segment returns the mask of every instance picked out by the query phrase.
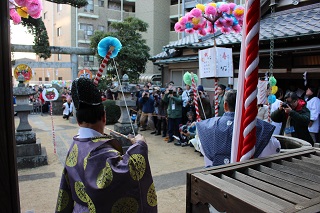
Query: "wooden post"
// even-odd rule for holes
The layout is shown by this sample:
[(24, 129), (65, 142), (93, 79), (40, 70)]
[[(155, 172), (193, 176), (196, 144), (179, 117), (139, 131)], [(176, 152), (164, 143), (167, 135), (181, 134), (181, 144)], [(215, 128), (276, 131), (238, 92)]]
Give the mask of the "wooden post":
[(0, 22), (1, 26), (0, 31), (0, 50), (1, 54), (0, 61), (0, 123), (0, 170), (2, 175), (0, 175), (0, 200), (1, 212), (16, 213), (20, 212), (19, 194), (16, 161), (16, 153), (15, 136), (13, 102), (13, 95), (12, 90), (13, 86), (12, 81), (10, 42), (10, 29), (8, 3), (10, 1), (0, 1)]

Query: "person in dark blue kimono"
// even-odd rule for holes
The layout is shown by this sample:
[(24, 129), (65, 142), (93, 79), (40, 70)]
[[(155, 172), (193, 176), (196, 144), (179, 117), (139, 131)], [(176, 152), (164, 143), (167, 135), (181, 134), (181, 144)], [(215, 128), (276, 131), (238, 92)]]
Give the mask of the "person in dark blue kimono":
[(67, 155), (66, 161), (61, 180), (56, 208), (56, 212), (66, 213), (67, 212), (79, 213), (86, 212), (94, 213), (117, 212), (144, 212), (148, 213), (157, 212), (157, 197), (152, 177), (148, 159), (148, 148), (144, 138), (140, 134), (131, 140), (133, 144), (126, 153), (122, 153), (122, 147), (118, 140), (114, 139), (110, 136), (103, 133), (106, 120), (105, 110), (98, 90), (91, 80), (86, 78), (80, 78), (73, 81), (72, 86), (72, 97), (77, 111), (76, 116), (79, 127), (80, 126), (78, 134), (74, 138)]

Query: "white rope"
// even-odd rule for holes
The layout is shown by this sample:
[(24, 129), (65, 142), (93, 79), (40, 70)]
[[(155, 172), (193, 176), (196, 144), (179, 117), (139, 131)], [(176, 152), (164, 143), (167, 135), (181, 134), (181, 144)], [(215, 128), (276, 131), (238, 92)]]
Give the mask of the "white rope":
[(125, 97), (123, 90), (123, 89), (120, 79), (116, 64), (114, 58), (112, 58), (113, 60), (114, 65), (116, 72), (119, 84), (121, 89), (121, 94), (122, 92), (123, 99), (125, 103), (126, 109), (129, 117), (130, 123), (133, 133), (134, 136), (136, 136), (135, 133), (134, 126), (133, 128), (132, 120), (131, 120), (129, 111)]

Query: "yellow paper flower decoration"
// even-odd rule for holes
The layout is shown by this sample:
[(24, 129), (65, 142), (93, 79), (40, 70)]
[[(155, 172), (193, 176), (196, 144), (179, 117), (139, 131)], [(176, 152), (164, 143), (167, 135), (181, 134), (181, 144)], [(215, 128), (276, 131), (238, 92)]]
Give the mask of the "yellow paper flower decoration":
[(29, 16), (30, 15), (26, 12), (28, 11), (26, 7), (21, 7), (23, 8), (17, 8), (16, 10), (19, 15), (23, 18), (28, 18)]
[(272, 86), (271, 90), (271, 94), (276, 94), (277, 90), (278, 92), (278, 87), (276, 86)]
[(216, 7), (217, 6), (216, 3), (209, 3), (210, 6)]
[(192, 22), (195, 26), (196, 25), (200, 22), (200, 18), (192, 18)]
[(203, 13), (205, 10), (205, 5), (201, 4), (197, 4), (196, 7), (197, 8), (201, 10)]
[(238, 16), (240, 16), (244, 14), (244, 10), (240, 8), (236, 8), (234, 11), (234, 14)]

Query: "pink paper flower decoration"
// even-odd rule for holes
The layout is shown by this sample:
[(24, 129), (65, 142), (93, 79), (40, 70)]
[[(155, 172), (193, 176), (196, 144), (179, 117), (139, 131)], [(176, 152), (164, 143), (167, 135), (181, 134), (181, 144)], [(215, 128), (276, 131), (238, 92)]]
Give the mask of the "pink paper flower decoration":
[(181, 17), (179, 21), (180, 24), (185, 25), (186, 24), (188, 20), (187, 17), (183, 16), (185, 17)]
[(209, 16), (212, 15), (210, 16), (214, 16), (218, 13), (217, 12), (216, 8), (210, 5), (206, 7), (205, 10), (205, 14)]
[(230, 10), (234, 10), (234, 9), (237, 5), (234, 3), (229, 3)]
[(222, 12), (228, 13), (230, 9), (229, 4), (224, 3), (219, 6), (219, 10)]
[(183, 32), (185, 29), (186, 28), (182, 26), (184, 25), (182, 25), (178, 22), (177, 22), (174, 27), (175, 31), (178, 32)]
[(15, 0), (16, 4), (22, 7), (25, 7), (27, 4), (27, 2), (28, 4), (30, 0)]
[(197, 8), (193, 8), (190, 12), (190, 14), (194, 17), (201, 17), (202, 15), (202, 11), (201, 10)]
[(205, 29), (201, 29), (198, 31), (199, 35), (204, 36), (208, 33), (206, 31)]
[(18, 13), (17, 13), (15, 9), (10, 9), (9, 13), (11, 18), (12, 19), (14, 24), (19, 24), (21, 22), (21, 18)]
[(221, 30), (221, 32), (226, 34), (230, 33), (231, 29), (230, 31), (230, 28), (226, 27), (222, 27)]
[(42, 5), (42, 1), (40, 0), (29, 0), (26, 5), (26, 6), (28, 10), (29, 15), (34, 18), (39, 18), (41, 15)]
[(195, 32), (195, 30), (191, 28), (187, 29), (185, 29), (185, 32), (189, 34), (191, 34)]
[(193, 8), (190, 12), (185, 14), (178, 22), (175, 26), (175, 32), (182, 32), (183, 30), (187, 33), (197, 33), (202, 36), (209, 33), (215, 33), (219, 28), (222, 33), (228, 33), (232, 31), (237, 33), (241, 31), (241, 27), (243, 23), (244, 8), (233, 3), (217, 2), (218, 3), (202, 4), (197, 4), (196, 8)]
[(228, 26), (229, 27), (233, 25), (233, 19), (228, 17), (226, 18), (225, 19), (225, 26)]
[(241, 27), (238, 23), (238, 25), (234, 25), (232, 28), (234, 32), (239, 33), (241, 32)]

